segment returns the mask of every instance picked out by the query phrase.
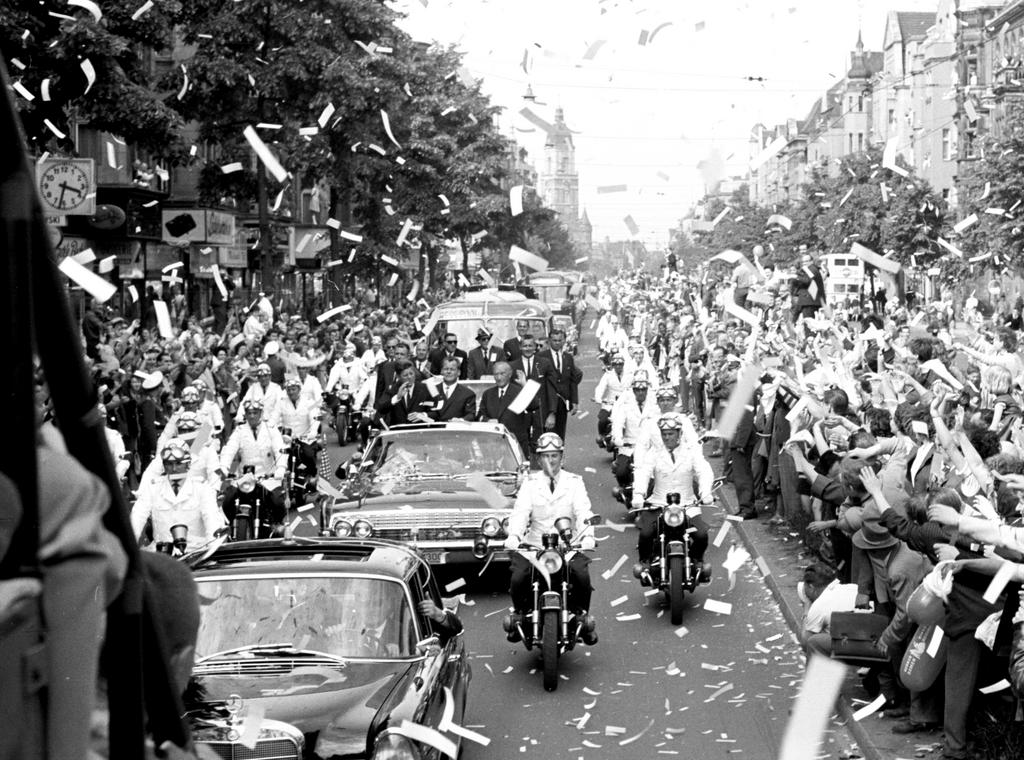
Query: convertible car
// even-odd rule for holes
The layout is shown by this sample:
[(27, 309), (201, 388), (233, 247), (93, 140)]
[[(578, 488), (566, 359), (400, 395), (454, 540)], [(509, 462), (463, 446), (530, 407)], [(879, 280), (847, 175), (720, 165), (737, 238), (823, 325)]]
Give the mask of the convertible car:
[(487, 554), (499, 562), (508, 560), (507, 552), (487, 550), (490, 543), (503, 541), (514, 495), (529, 467), (518, 443), (503, 425), (492, 422), (453, 421), (445, 423), (396, 425), (376, 436), (353, 467), (343, 490), (344, 498), (336, 500), (329, 518), (329, 529), (336, 536), (377, 537), (400, 541), (415, 547), (432, 565), (470, 563)]
[[(286, 538), (225, 544), (212, 552), (187, 558), (199, 587), (201, 616), (190, 704), (194, 740), (222, 758), (328, 759), (333, 758), (439, 758), (445, 740), (458, 749), (470, 672), (461, 635), (421, 614), (418, 603), (428, 598), (440, 607), (443, 602), (429, 565), (408, 548), (382, 540)], [(435, 744), (421, 742), (423, 728), (434, 730)]]

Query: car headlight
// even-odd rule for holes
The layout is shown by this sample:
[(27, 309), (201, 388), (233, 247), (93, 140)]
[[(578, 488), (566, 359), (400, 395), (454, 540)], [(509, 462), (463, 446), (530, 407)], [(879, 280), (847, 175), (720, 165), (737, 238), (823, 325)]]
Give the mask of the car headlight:
[(561, 570), (563, 563), (562, 555), (556, 551), (550, 550), (542, 553), (539, 559), (540, 564), (549, 574), (553, 574)]
[(363, 538), (367, 538), (372, 534), (373, 530), (372, 524), (365, 520), (357, 520), (353, 527), (353, 532), (356, 537)]
[(334, 535), (337, 537), (348, 537), (352, 535), (353, 531), (353, 526), (348, 520), (339, 520), (334, 527)]
[(376, 741), (371, 760), (420, 760), (421, 755), (416, 743), (412, 740), (402, 735), (394, 733), (389, 733), (380, 736)]
[(678, 527), (683, 523), (685, 515), (684, 510), (679, 507), (666, 507), (663, 513), (663, 518), (666, 525), (670, 527)]
[(507, 533), (509, 526), (510, 521), (508, 516), (501, 520), (501, 525), (502, 529)]
[(489, 517), (484, 519), (481, 525), (481, 531), (483, 535), (489, 538), (495, 537), (501, 531), (501, 524), (497, 518), (493, 517)]

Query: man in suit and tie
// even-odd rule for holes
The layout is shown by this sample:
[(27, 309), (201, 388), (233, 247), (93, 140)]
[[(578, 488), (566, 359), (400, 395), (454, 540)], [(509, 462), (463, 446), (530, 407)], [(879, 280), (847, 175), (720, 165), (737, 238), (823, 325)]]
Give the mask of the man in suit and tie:
[[(528, 381), (533, 380), (541, 386), (527, 407), (530, 418), (530, 452), (532, 455), (537, 439), (545, 430), (545, 423), (549, 414), (554, 412), (556, 398), (553, 392), (553, 384), (549, 381), (554, 369), (548, 360), (538, 356), (536, 339), (530, 334), (526, 334), (521, 337), (521, 358), (510, 363), (517, 382), (525, 386)], [(552, 427), (555, 422), (552, 417)]]
[(512, 381), (512, 368), (507, 362), (501, 361), (493, 365), (493, 373), (496, 385), (483, 392), (477, 420), (486, 421), (492, 420), (504, 425), (517, 440), (524, 454), (529, 453), (529, 411), (518, 414), (509, 411), (508, 407), (521, 391), (523, 387)]
[(565, 330), (555, 329), (549, 335), (549, 349), (538, 353), (538, 357), (547, 360), (552, 366), (552, 371), (548, 377), (548, 397), (553, 399), (554, 408), (548, 410), (544, 426), (546, 430), (552, 430), (565, 440), (567, 418), (568, 414), (574, 411), (578, 405), (578, 387), (582, 378), (582, 372), (575, 364), (573, 356), (564, 350), (566, 339)]
[(459, 364), (459, 379), (466, 380), (468, 368), (467, 361), (467, 355), (465, 351), (457, 347), (458, 339), (456, 335), (450, 332), (445, 334), (443, 341), (443, 347), (433, 350), (429, 356), (429, 364), (431, 375), (441, 375), (442, 361), (449, 358), (457, 360)]
[(477, 380), (487, 375), (491, 375), (493, 366), (498, 361), (503, 361), (505, 357), (504, 349), (490, 345), (492, 335), (482, 328), (477, 331), (476, 338), (477, 346), (468, 352), (467, 359), (463, 366), (468, 366), (466, 380)]
[(433, 421), (444, 422), (455, 419), (470, 421), (475, 420), (477, 412), (476, 394), (468, 388), (457, 383), (459, 379), (460, 363), (454, 358), (444, 358), (441, 363), (440, 371), (443, 381), (437, 388), (438, 395), (434, 400), (434, 407), (426, 413)]
[(523, 339), (526, 335), (529, 328), (529, 323), (525, 320), (517, 320), (516, 324), (517, 336), (504, 342), (503, 348), (507, 359), (510, 363), (517, 360), (522, 357), (522, 351), (521, 347)]
[(400, 364), (409, 362), (409, 346), (399, 341), (395, 341), (395, 345), (391, 353), (391, 358), (379, 366), (377, 376), (374, 399), (379, 400), (395, 382), (397, 378), (397, 368)]
[(381, 419), (388, 427), (400, 424), (431, 421), (426, 412), (431, 403), (431, 395), (422, 381), (417, 381), (415, 367), (408, 361), (397, 367), (397, 379), (376, 402), (376, 407)]

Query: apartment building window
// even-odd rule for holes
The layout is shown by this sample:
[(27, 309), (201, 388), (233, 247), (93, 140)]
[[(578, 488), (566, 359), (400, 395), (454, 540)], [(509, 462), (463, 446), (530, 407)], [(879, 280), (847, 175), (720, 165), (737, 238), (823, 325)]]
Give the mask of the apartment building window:
[(888, 112), (888, 123), (891, 124), (894, 122), (894, 109), (889, 109)]
[(955, 134), (952, 128), (943, 128), (942, 133), (942, 152), (943, 160), (948, 161), (954, 160), (956, 156), (956, 141)]
[(857, 148), (858, 152), (863, 152), (864, 148), (864, 133), (858, 133), (857, 138)]
[(848, 133), (848, 148), (847, 153), (852, 154), (854, 151), (854, 133)]

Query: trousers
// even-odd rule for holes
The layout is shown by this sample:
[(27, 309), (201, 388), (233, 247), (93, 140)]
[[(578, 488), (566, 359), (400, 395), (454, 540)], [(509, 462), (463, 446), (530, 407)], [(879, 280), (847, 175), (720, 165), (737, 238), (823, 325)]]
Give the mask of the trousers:
[[(638, 530), (638, 540), (637, 545), (639, 562), (652, 562), (655, 549), (657, 534), (659, 512), (652, 510), (637, 512), (635, 523)], [(698, 562), (702, 560), (708, 544), (708, 527), (702, 516), (689, 519), (690, 526), (696, 528), (696, 531), (690, 534), (692, 543), (691, 550), (691, 557)]]
[[(589, 575), (590, 557), (578, 551), (568, 562), (569, 588), (568, 601), (570, 610), (574, 612), (586, 611), (590, 609), (590, 603), (593, 590)], [(515, 611), (522, 613), (532, 610), (533, 600), (531, 579), (534, 569), (533, 565), (519, 553), (512, 553), (511, 560), (510, 594)]]

